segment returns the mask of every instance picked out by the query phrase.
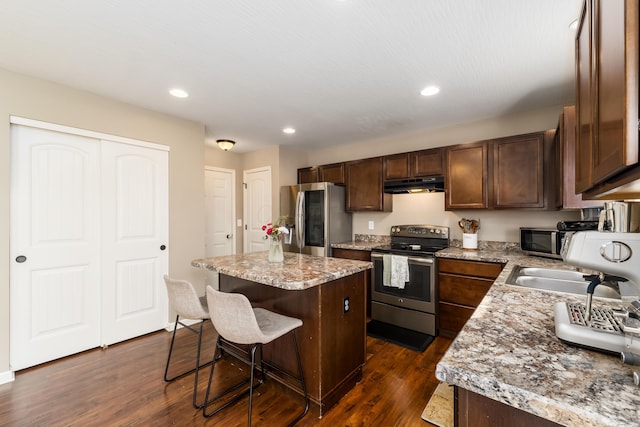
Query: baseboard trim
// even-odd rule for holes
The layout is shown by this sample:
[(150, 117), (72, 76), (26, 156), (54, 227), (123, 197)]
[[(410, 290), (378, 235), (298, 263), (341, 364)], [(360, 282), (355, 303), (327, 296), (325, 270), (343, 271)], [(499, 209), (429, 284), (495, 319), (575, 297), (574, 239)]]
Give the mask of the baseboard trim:
[[(200, 323), (200, 320), (184, 319), (180, 319), (180, 323), (181, 322), (190, 326), (196, 324)], [(169, 332), (173, 332), (174, 328), (175, 328), (176, 322), (169, 322), (165, 328), (165, 330)], [(178, 325), (178, 329), (180, 329), (184, 327), (182, 325)]]
[(13, 371), (8, 371), (4, 372), (0, 372), (0, 384), (4, 384), (9, 383), (15, 381), (15, 375)]

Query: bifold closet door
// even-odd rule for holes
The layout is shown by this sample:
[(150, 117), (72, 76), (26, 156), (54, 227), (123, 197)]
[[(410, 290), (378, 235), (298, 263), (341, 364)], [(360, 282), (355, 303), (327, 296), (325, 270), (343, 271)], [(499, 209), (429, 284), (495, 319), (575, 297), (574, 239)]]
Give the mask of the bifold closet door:
[(101, 282), (100, 241), (101, 218), (99, 193), (100, 183), (100, 140), (15, 125), (11, 129), (11, 221), (10, 354), (12, 370), (17, 370), (92, 348), (100, 345), (100, 290)]
[(168, 151), (12, 124), (11, 133), (12, 168), (11, 173), (11, 250), (10, 353), (12, 369), (17, 370), (89, 349), (131, 338), (163, 328), (167, 323), (168, 309), (162, 277), (168, 270)]

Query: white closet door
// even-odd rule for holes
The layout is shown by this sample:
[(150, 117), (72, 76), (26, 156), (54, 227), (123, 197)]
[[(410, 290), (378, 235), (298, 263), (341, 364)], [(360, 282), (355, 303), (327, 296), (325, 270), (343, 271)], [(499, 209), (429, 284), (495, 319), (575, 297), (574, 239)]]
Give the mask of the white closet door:
[(168, 152), (149, 148), (107, 141), (102, 142), (102, 270), (102, 344), (110, 344), (164, 328), (168, 320), (168, 305), (163, 276), (168, 270)]
[(10, 336), (10, 359), (14, 371), (98, 346), (100, 335), (99, 325), (100, 255), (100, 201), (98, 189), (100, 184), (100, 142), (94, 139), (15, 125), (11, 126), (11, 199)]

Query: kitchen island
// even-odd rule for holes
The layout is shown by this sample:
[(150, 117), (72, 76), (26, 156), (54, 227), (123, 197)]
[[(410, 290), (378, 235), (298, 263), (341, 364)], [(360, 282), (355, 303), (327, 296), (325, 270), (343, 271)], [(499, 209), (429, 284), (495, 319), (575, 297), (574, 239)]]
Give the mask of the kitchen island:
[[(457, 399), (456, 416), (460, 426), (505, 425), (634, 426), (640, 425), (640, 388), (634, 385), (631, 366), (622, 364), (618, 357), (578, 348), (562, 343), (555, 334), (553, 309), (555, 302), (584, 302), (585, 296), (537, 290), (506, 284), (506, 280), (515, 265), (560, 268), (571, 268), (558, 261), (503, 252), (464, 251), (452, 248), (438, 253), (437, 257), (507, 263), (505, 267), (478, 307), (436, 367), (436, 378), (456, 386)], [(612, 306), (612, 301), (594, 297), (594, 306)]]
[[(320, 416), (328, 410), (361, 379), (366, 352), (365, 282), (366, 272), (372, 267), (370, 262), (305, 255), (285, 252), (283, 263), (268, 263), (266, 251), (194, 260), (192, 266), (218, 272), (220, 291), (238, 292), (247, 296), (254, 307), (260, 307), (301, 319), (304, 325), (296, 331), (308, 393), (313, 404), (311, 410)], [(293, 374), (298, 373), (291, 341), (283, 338), (264, 346), (263, 350), (266, 363)], [(300, 393), (299, 385), (275, 370), (270, 375)]]

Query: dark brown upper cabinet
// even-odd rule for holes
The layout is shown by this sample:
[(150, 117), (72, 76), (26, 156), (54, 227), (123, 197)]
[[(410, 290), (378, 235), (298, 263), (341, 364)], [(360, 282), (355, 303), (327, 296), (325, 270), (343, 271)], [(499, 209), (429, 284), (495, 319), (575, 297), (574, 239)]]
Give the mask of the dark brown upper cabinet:
[(308, 167), (306, 168), (299, 168), (297, 172), (298, 172), (298, 184), (314, 183), (319, 182), (318, 179), (319, 178), (318, 173), (318, 167)]
[(430, 149), (392, 155), (388, 155), (383, 158), (384, 164), (384, 179), (388, 180), (405, 179), (443, 175), (443, 148)]
[(412, 152), (410, 154), (410, 163), (411, 165), (412, 177), (417, 177), (440, 176), (444, 174), (444, 168), (443, 164), (444, 156), (444, 148), (433, 148), (435, 149), (430, 149)]
[(331, 182), (335, 184), (341, 185), (345, 185), (345, 170), (344, 163), (333, 163), (335, 164), (322, 165), (318, 167), (318, 177), (320, 182)]
[(553, 161), (553, 139), (555, 130), (513, 136), (447, 147), (445, 154), (446, 175), (445, 184), (445, 210), (468, 209), (514, 209), (529, 208), (544, 209), (548, 208), (555, 209), (551, 185), (552, 181), (544, 178), (551, 172), (549, 164)]
[(480, 209), (489, 207), (488, 183), (489, 169), (488, 158), (489, 144), (488, 140), (479, 142), (448, 147), (445, 152), (446, 173), (445, 186), (445, 210), (466, 209)]
[(384, 180), (406, 179), (411, 177), (410, 162), (410, 158), (409, 153), (400, 153), (402, 154), (388, 155), (383, 157)]
[(383, 193), (383, 158), (380, 157), (351, 161), (345, 163), (346, 179), (346, 211), (383, 211), (388, 212), (392, 210), (392, 194)]
[(585, 0), (576, 37), (576, 108), (577, 124), (576, 161), (576, 192), (585, 192), (588, 197), (595, 197), (608, 194), (615, 198), (616, 188), (640, 179), (639, 157), (638, 94), (639, 79), (638, 62), (639, 6), (637, 0)]
[(493, 194), (492, 207), (497, 208), (545, 208), (544, 191), (544, 132), (507, 137), (494, 140), (491, 144), (493, 167)]
[(576, 151), (576, 108), (573, 106), (565, 106), (559, 118), (554, 140), (555, 162), (549, 165), (548, 177), (554, 180), (553, 185), (555, 192), (556, 207), (560, 209), (575, 209), (602, 206), (602, 202), (595, 201), (583, 200), (582, 195), (575, 192), (575, 183), (576, 173), (575, 169)]

